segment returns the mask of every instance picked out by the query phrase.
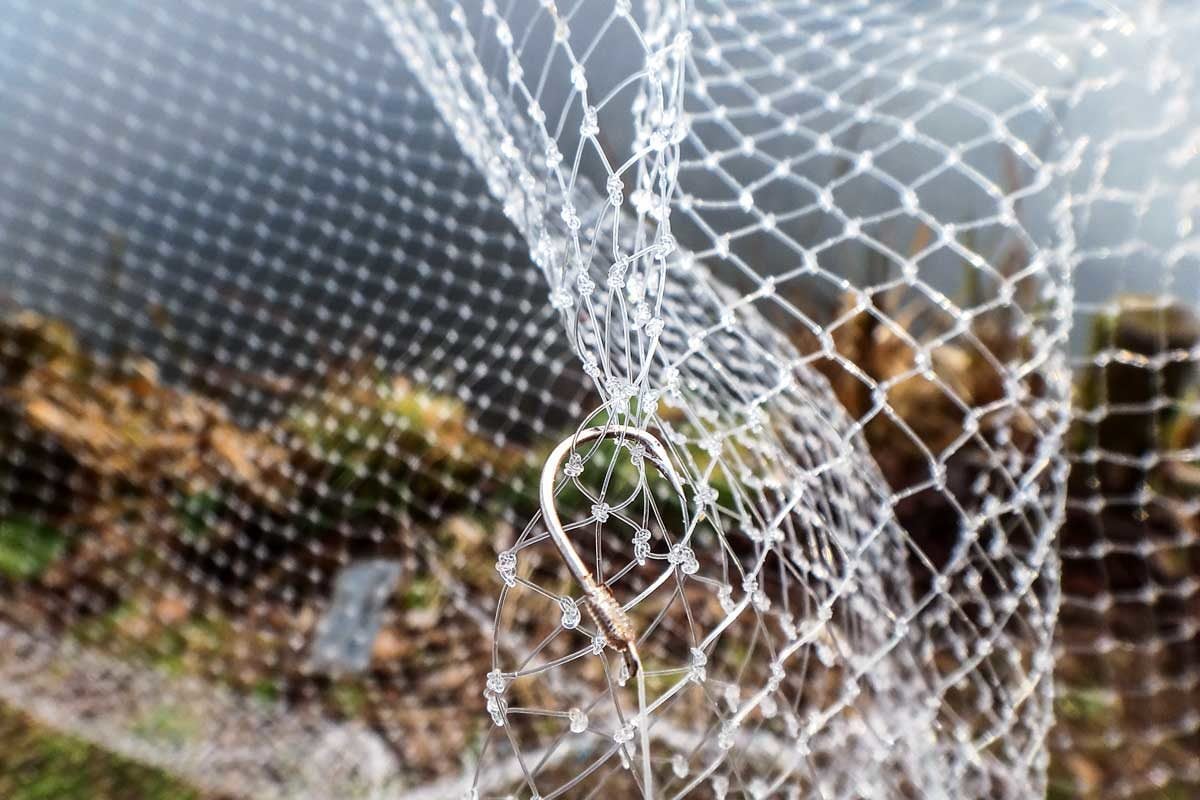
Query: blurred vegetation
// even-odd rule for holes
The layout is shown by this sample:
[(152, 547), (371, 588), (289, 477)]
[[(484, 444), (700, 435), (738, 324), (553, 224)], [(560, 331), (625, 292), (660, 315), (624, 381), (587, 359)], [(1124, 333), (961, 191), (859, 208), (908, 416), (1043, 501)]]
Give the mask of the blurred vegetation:
[[(18, 622), (54, 624), (84, 642), (173, 673), (216, 677), (269, 700), (319, 699), (331, 713), (375, 724), (395, 745), (404, 763), (431, 773), (454, 765), (479, 709), (476, 695), (489, 650), (448, 592), (447, 568), (466, 591), (495, 595), (495, 557), (515, 536), (500, 510), (522, 520), (535, 512), (537, 479), (545, 453), (509, 444), (500, 446), (478, 428), (465, 403), (365, 366), (349, 367), (286, 412), (274, 428), (244, 429), (218, 404), (163, 384), (154, 365), (127, 353), (115, 362), (86, 351), (64, 323), (24, 312), (0, 321), (0, 451), (18, 455), (0, 489), (0, 585)], [(1091, 450), (1130, 457), (1074, 470), (1069, 491), (1077, 501), (1149, 488), (1152, 508), (1075, 511), (1061, 535), (1065, 546), (1084, 549), (1090, 541), (1151, 541), (1149, 570), (1133, 570), (1132, 557), (1112, 554), (1098, 571), (1067, 561), (1062, 575), (1069, 593), (1154, 590), (1153, 625), (1174, 624), (1198, 609), (1164, 590), (1200, 576), (1197, 520), (1171, 498), (1200, 498), (1199, 434), (1192, 362), (1177, 355), (1196, 346), (1200, 327), (1188, 313), (1128, 297), (1095, 323), (1092, 353), (1113, 356), (1078, 378), (1076, 406), (1106, 412), (1077, 422), (1068, 440), (1076, 455)], [(945, 455), (947, 485), (957, 493), (987, 477), (987, 452), (1001, 438), (1017, 453), (1031, 453), (1040, 429), (1022, 409), (969, 414), (1005, 398), (1005, 367), (1029, 358), (1029, 344), (1015, 339), (1003, 315), (981, 315), (970, 330), (929, 349), (927, 362), (910, 331), (934, 338), (952, 323), (919, 299), (891, 292), (843, 296), (831, 334), (836, 358), (800, 332), (795, 339), (855, 419), (866, 419), (865, 439), (889, 482), (898, 490), (928, 477), (929, 453)], [(2, 712), (1, 798), (195, 797), (153, 772), (99, 755), (91, 747), (41, 730), (15, 712)], [(308, 640), (338, 572), (352, 558), (377, 555), (404, 559), (406, 578), (390, 605), (366, 676), (311, 675), (295, 642)], [(1082, 735), (1120, 730), (1137, 710), (1124, 708), (1094, 664), (1065, 660), (1057, 709), (1060, 724)], [(934, 491), (907, 497), (896, 511), (937, 563), (954, 539), (956, 512)], [(1097, 797), (1120, 768), (1102, 747), (1054, 763), (1050, 797)], [(1112, 612), (1103, 619), (1078, 620), (1065, 612), (1063, 623), (1121, 636), (1146, 626), (1146, 618)], [(144, 721), (145, 729), (169, 738), (188, 736), (186, 720), (166, 714)], [(564, 517), (587, 516), (591, 500), (569, 486), (558, 500)], [(119, 579), (135, 569), (146, 586), (170, 587), (185, 578), (192, 594), (140, 592)], [(638, 470), (624, 457), (615, 465), (611, 488), (618, 494), (636, 485)], [(664, 519), (679, 518), (679, 499), (660, 485), (655, 490)], [(606, 444), (587, 468), (606, 470), (616, 451)], [(113, 775), (114, 794), (84, 775)], [(710, 481), (724, 499), (730, 488), (719, 470)], [(431, 686), (429, 696), (406, 696), (395, 688)], [(1168, 761), (1197, 756), (1161, 746)], [(1024, 386), (1035, 399), (1044, 388), (1031, 376)], [(1154, 800), (1188, 797), (1167, 786)], [(439, 730), (428, 728), (429, 709), (438, 709)], [(1132, 730), (1154, 726), (1141, 715)], [(1146, 461), (1149, 452), (1180, 455)]]
[(23, 713), (0, 705), (0, 796), (8, 800), (218, 800), (202, 794), (160, 771), (123, 758), (78, 739), (47, 729)]
[(52, 562), (61, 554), (65, 544), (65, 538), (61, 531), (32, 519), (17, 516), (0, 520), (0, 572), (13, 579), (26, 579), (40, 577)]
[[(1074, 464), (1069, 477), (1067, 519), (1059, 534), (1066, 597), (1095, 599), (1095, 605), (1066, 602), (1060, 612), (1058, 640), (1072, 644), (1055, 666), (1057, 726), (1050, 739), (1073, 744), (1055, 753), (1050, 772), (1050, 800), (1102, 800), (1116, 781), (1189, 774), (1200, 761), (1200, 734), (1184, 727), (1196, 708), (1194, 695), (1171, 687), (1189, 686), (1199, 645), (1200, 595), (1193, 587), (1200, 576), (1200, 401), (1195, 352), (1200, 340), (1200, 322), (1191, 310), (1150, 296), (1118, 296), (1106, 312), (1093, 316), (1087, 355), (1093, 366), (1076, 372), (1073, 399), (1075, 418), (1065, 444)], [(892, 488), (898, 492), (930, 481), (934, 458), (944, 467), (944, 486), (970, 509), (980, 483), (991, 479), (992, 449), (1032, 457), (1040, 429), (1026, 408), (1004, 409), (1006, 372), (1029, 360), (1030, 346), (1016, 336), (1009, 312), (981, 315), (965, 333), (943, 338), (956, 320), (904, 287), (872, 295), (849, 291), (843, 296), (830, 327), (832, 350), (802, 329), (794, 334), (797, 346), (827, 378), (851, 418), (863, 420), (866, 442)], [(950, 554), (946, 544), (958, 539), (959, 515), (941, 489), (915, 492), (896, 505), (897, 517), (936, 566)], [(1200, 786), (1176, 781), (1138, 795), (1136, 800), (1179, 800), (1200, 796)], [(1033, 374), (1022, 381), (1031, 402), (1045, 393), (1039, 379)], [(921, 568), (913, 570), (917, 591), (925, 589)], [(1022, 543), (1010, 535), (1005, 549)]]

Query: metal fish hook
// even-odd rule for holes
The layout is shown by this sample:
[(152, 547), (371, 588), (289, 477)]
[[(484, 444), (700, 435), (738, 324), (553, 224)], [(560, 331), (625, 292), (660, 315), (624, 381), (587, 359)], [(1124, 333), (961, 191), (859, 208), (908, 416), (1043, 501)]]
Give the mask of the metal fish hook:
[(555, 502), (556, 477), (560, 466), (569, 453), (581, 444), (602, 439), (630, 439), (646, 447), (645, 455), (667, 478), (681, 498), (685, 497), (682, 483), (671, 462), (668, 452), (657, 438), (644, 430), (622, 425), (610, 424), (603, 427), (587, 428), (561, 441), (547, 458), (541, 475), (539, 497), (542, 514), (551, 537), (573, 576), (583, 588), (590, 614), (609, 639), (614, 648), (622, 653), (630, 677), (637, 675), (641, 664), (636, 645), (637, 634), (628, 615), (606, 586), (597, 582), (567, 536), (560, 519)]

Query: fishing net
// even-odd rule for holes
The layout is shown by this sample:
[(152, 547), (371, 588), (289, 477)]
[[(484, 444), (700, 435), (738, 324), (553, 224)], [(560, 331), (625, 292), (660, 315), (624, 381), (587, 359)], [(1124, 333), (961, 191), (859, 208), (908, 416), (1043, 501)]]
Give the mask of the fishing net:
[(1053, 779), (1065, 794), (1110, 797), (1187, 797), (1198, 792), (1198, 677), (1196, 569), (1196, 408), (1195, 363), (1200, 334), (1195, 313), (1200, 300), (1197, 267), (1197, 114), (1193, 103), (1199, 60), (1185, 45), (1197, 35), (1197, 16), (1180, 3), (1131, 8), (1133, 15), (1090, 44), (1080, 63), (1084, 86), (1064, 105), (1064, 126), (1080, 143), (1078, 168), (1072, 176), (1072, 205), (1076, 225), (1073, 371), (1075, 378), (1074, 422), (1065, 447), (1072, 460), (1066, 522), (1060, 534), (1063, 591), (1058, 640), (1058, 724), (1049, 741), (1058, 766)]
[(1184, 797), (1199, 785), (1195, 597), (1197, 279), (1194, 40), (1200, 18), (1184, 4), (1083, 2), (524, 0), (3, 1), (0, 25), (0, 663), (0, 727), (13, 742), (0, 779), (6, 792), (159, 797), (878, 798)]

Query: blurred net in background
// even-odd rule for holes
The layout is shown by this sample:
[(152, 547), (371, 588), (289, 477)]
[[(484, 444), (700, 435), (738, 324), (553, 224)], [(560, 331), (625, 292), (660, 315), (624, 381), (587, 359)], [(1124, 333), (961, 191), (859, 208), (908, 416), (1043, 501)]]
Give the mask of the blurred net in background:
[[(1196, 15), (1183, 4), (1075, 2), (410, 2), (5, 1), (0, 27), (0, 251), (4, 312), (0, 343), (0, 694), (17, 743), (0, 783), (11, 797), (63, 796), (80, 770), (125, 774), (148, 797), (868, 797), (1185, 797), (1197, 787), (1194, 427), (1196, 134), (1191, 113)], [(146, 778), (126, 758), (165, 771)]]
[(1196, 232), (1200, 171), (1195, 100), (1199, 62), (1192, 47), (1200, 22), (1187, 4), (1137, 4), (1127, 18), (1079, 50), (1080, 89), (1064, 96), (1064, 130), (1080, 142), (1078, 167), (1072, 175), (1072, 201), (1076, 230), (1073, 370), (1075, 386), (1073, 427), (1065, 445), (1072, 462), (1066, 522), (1061, 532), (1063, 597), (1058, 636), (1058, 725), (1049, 739), (1063, 796), (1188, 798), (1200, 791), (1200, 717), (1196, 527), (1196, 361), (1200, 336), (1196, 311), (1200, 301), (1200, 250)]

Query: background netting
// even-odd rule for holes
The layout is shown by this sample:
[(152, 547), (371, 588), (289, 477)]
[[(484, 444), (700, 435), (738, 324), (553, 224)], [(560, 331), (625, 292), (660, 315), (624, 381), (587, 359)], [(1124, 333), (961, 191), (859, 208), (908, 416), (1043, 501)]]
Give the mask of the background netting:
[(572, 0), (242, 0), (2, 0), (0, 43), (0, 727), (8, 741), (0, 786), (11, 797), (438, 797), (1179, 798), (1200, 789), (1195, 525), (1200, 485), (1196, 390), (1200, 131), (1193, 108), (1200, 16), (1185, 3)]

